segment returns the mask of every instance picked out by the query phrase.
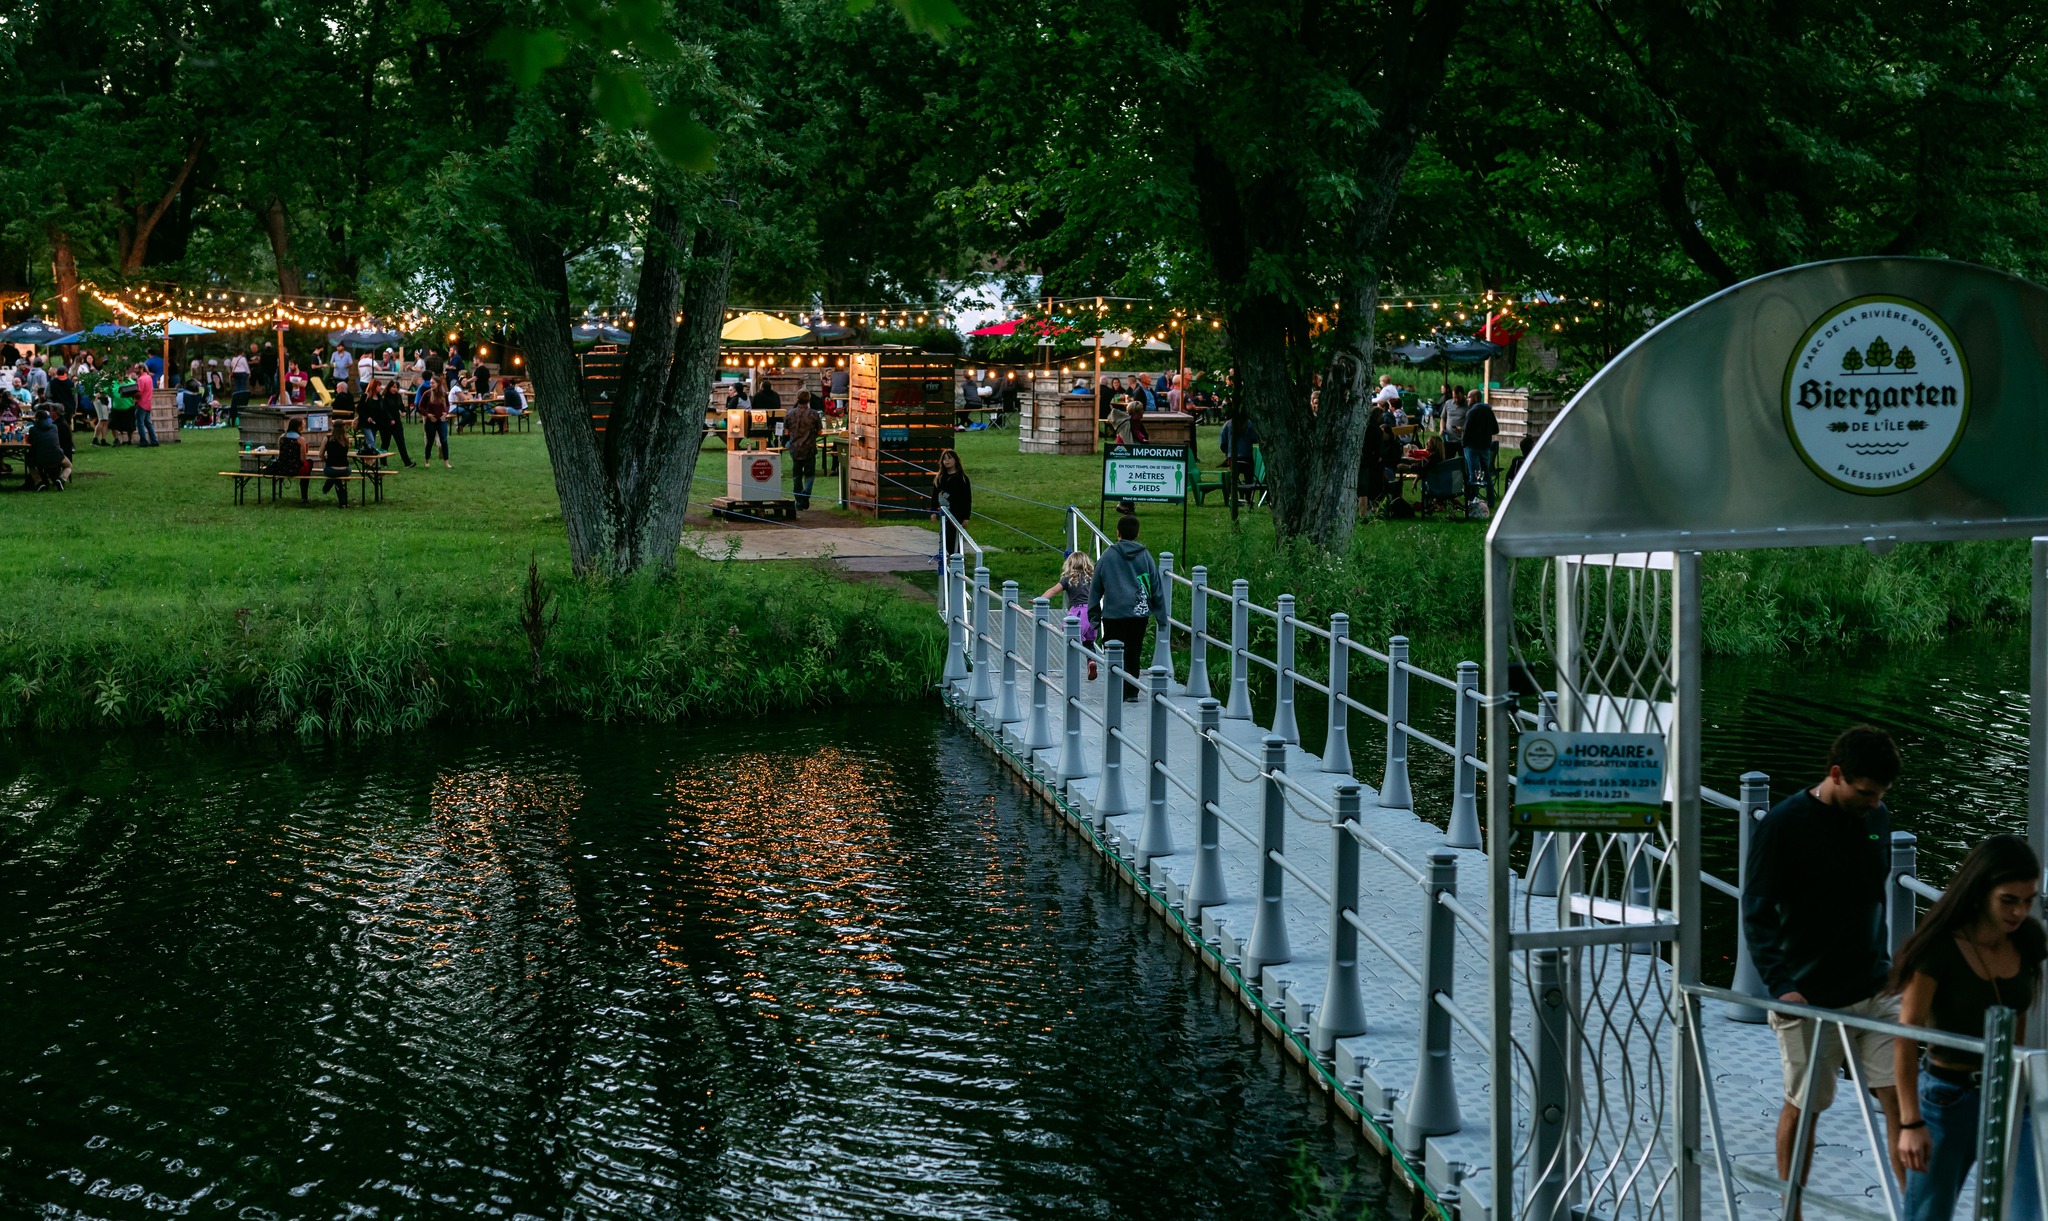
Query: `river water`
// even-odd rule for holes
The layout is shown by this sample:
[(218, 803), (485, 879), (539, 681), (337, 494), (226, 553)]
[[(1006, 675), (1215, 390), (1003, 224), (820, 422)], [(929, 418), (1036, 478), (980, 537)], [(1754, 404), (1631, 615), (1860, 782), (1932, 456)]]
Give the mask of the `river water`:
[(1295, 1217), (1298, 1189), (1339, 1191), (1349, 1215), (1383, 1196), (1378, 1166), (1303, 1087), (1298, 1071), (973, 741), (930, 705), (745, 729), (538, 728), (329, 748), (256, 740), (42, 743), (0, 774), (0, 1213), (135, 1218), (167, 1212), (242, 1218), (412, 1216), (763, 1218)]
[[(705, 1218), (1298, 1217), (1300, 1190), (1339, 1190), (1349, 1214), (1385, 1200), (1377, 1164), (1305, 1090), (1295, 1068), (973, 741), (930, 707), (802, 717), (772, 728), (541, 727), (326, 748), (263, 740), (39, 742), (0, 771), (0, 1212), (135, 1218), (167, 1211), (244, 1218), (445, 1215)], [(1984, 833), (2025, 827), (2025, 640), (1990, 636), (1919, 652), (1712, 663), (1705, 700), (1706, 782), (1731, 793), (1742, 770), (1768, 771), (1777, 796), (1817, 778), (1828, 739), (1863, 718), (1895, 730), (1909, 765), (1893, 796), (1896, 825), (1920, 834), (1925, 872), (1938, 882)], [(1734, 877), (1733, 816), (1707, 811), (1708, 867)], [(1711, 905), (1708, 953), (1725, 979), (1734, 905)], [(1432, 809), (1449, 772), (1416, 751), (1418, 793)], [(1449, 718), (1418, 683), (1418, 719)]]

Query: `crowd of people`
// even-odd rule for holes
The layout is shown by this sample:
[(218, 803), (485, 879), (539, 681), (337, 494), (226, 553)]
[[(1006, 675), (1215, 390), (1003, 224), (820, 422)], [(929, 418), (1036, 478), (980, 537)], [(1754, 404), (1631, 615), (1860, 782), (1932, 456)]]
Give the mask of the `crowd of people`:
[(307, 366), (269, 346), (252, 343), (228, 356), (191, 357), (182, 382), (166, 384), (161, 356), (131, 362), (111, 377), (106, 355), (88, 346), (71, 355), (56, 351), (26, 353), (9, 344), (0, 348), (0, 437), (26, 442), (27, 485), (36, 490), (63, 490), (70, 484), (77, 435), (90, 430), (90, 445), (154, 447), (161, 444), (153, 416), (162, 395), (175, 394), (180, 427), (207, 428), (236, 422), (241, 409), (255, 401), (274, 407), (319, 407), (342, 421), (355, 421), (359, 441), (379, 443), (398, 453), (406, 466), (415, 465), (402, 427), (408, 417), (421, 421), (426, 459), (436, 451), (449, 467), (448, 432), (490, 427), (505, 431), (531, 408), (524, 389), (513, 377), (496, 375), (483, 360), (466, 358), (460, 348), (420, 350), (402, 365), (395, 349), (356, 352), (342, 345), (316, 348)]
[(1489, 515), (1496, 502), (1496, 466), (1499, 450), (1499, 425), (1483, 389), (1455, 387), (1445, 382), (1437, 400), (1423, 400), (1412, 415), (1404, 404), (1404, 393), (1390, 375), (1382, 375), (1368, 414), (1357, 479), (1361, 514), (1380, 512), (1390, 516), (1412, 516), (1419, 508), (1405, 500), (1400, 486), (1404, 476), (1414, 477), (1420, 485), (1419, 512), (1458, 501), (1468, 514)]
[[(2016, 1011), (2022, 1040), (2048, 949), (2048, 932), (2036, 916), (2043, 866), (2024, 838), (1999, 834), (1977, 845), (1895, 956), (1885, 915), (1890, 873), (1890, 821), (1884, 798), (1904, 767), (1898, 747), (1884, 730), (1861, 724), (1842, 733), (1832, 745), (1823, 779), (1775, 804), (1753, 832), (1741, 913), (1754, 963), (1770, 996), (1779, 1002), (1831, 1011), (1864, 1022), (1915, 1027), (1978, 1039), (1993, 1005)], [(1813, 1124), (1799, 1146), (1802, 1112), (1828, 1109), (1848, 1056), (1854, 1054), (1857, 1078), (1883, 1111), (1893, 1169), (1903, 1185), (1907, 1221), (1948, 1221), (1975, 1161), (1983, 1082), (1981, 1057), (1875, 1029), (1773, 1010), (1768, 1017), (1779, 1043), (1784, 1090), (1775, 1145), (1779, 1177), (1804, 1176), (1812, 1161)], [(2040, 1217), (2042, 1200), (2033, 1157), (2023, 1155), (2008, 1167), (2009, 1217)], [(2032, 1147), (2023, 1127), (2019, 1149)]]

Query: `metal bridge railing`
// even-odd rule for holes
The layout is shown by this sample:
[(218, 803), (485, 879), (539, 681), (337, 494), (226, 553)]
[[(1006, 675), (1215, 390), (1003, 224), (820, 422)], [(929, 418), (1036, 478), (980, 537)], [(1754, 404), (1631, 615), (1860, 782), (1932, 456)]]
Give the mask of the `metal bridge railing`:
[[(1325, 626), (1298, 618), (1291, 595), (1268, 607), (1252, 602), (1245, 580), (1218, 590), (1200, 565), (1183, 577), (1168, 553), (1159, 556), (1167, 623), (1148, 665), (1131, 666), (1119, 641), (1084, 644), (1076, 616), (1055, 612), (1046, 598), (1021, 599), (1014, 580), (993, 591), (983, 555), (962, 530), (962, 546), (949, 557), (941, 602), (948, 610), (948, 679), (966, 681), (972, 700), (993, 703), (1001, 725), (1024, 722), (1023, 745), (1055, 754), (1052, 768), (1061, 783), (1097, 777), (1091, 816), (1102, 829), (1112, 817), (1142, 814), (1134, 856), (1140, 866), (1178, 852), (1167, 813), (1170, 786), (1197, 808), (1193, 874), (1183, 900), (1188, 917), (1231, 900), (1223, 869), (1221, 835), (1226, 828), (1255, 849), (1257, 891), (1252, 930), (1242, 949), (1242, 975), (1259, 988), (1264, 968), (1292, 961), (1287, 898), (1290, 881), (1328, 910), (1326, 985), (1310, 1034), (1317, 1055), (1331, 1057), (1338, 1039), (1365, 1032), (1360, 941), (1419, 986), (1415, 1077), (1396, 1116), (1394, 1136), (1406, 1152), (1418, 1154), (1426, 1138), (1459, 1132), (1464, 1123), (1453, 1078), (1455, 1028), (1485, 1055), (1494, 1036), (1454, 995), (1461, 925), (1483, 951), (1491, 939), (1487, 921), (1459, 899), (1457, 850), (1481, 848), (1476, 779), (1487, 770), (1479, 740), (1479, 665), (1463, 661), (1451, 677), (1412, 664), (1408, 639), (1394, 635), (1382, 651), (1351, 638), (1347, 616), (1335, 613)], [(1414, 862), (1364, 827), (1348, 737), (1353, 711), (1385, 725), (1386, 749), (1377, 805), (1413, 810), (1408, 747), (1416, 742), (1452, 761), (1453, 781), (1445, 846)], [(1359, 912), (1361, 849), (1389, 863), (1417, 886), (1422, 948), (1419, 962), (1402, 953)], [(1319, 770), (1343, 776), (1327, 801), (1288, 774), (1286, 747), (1298, 743), (1293, 698), (1299, 685), (1324, 695), (1328, 720)], [(1739, 922), (1734, 988), (1685, 987), (1682, 1003), (1720, 1002), (1736, 1020), (1762, 1021), (1766, 1010), (1788, 1008), (1765, 996)], [(1895, 831), (1888, 912), (1894, 949), (1915, 926), (1918, 899), (1941, 894), (1918, 877), (1915, 839)], [(1738, 798), (1702, 787), (1702, 801), (1738, 815), (1738, 851), (1745, 873), (1751, 829), (1770, 807), (1768, 776), (1743, 774)], [(1253, 719), (1248, 676), (1254, 664), (1274, 674), (1273, 727), (1254, 752), (1225, 736), (1223, 721)], [(1451, 692), (1456, 702), (1452, 740), (1444, 741), (1410, 721), (1410, 683), (1417, 678)], [(1328, 876), (1316, 876), (1286, 852), (1289, 810), (1330, 827)], [(1219, 800), (1226, 759), (1249, 767), (1260, 796), (1258, 817), (1249, 828), (1232, 819)], [(1556, 896), (1564, 848), (1553, 835), (1533, 844), (1526, 882), (1531, 894)], [(1361, 660), (1384, 672), (1383, 709), (1352, 697), (1352, 665)], [(1173, 718), (1188, 726), (1197, 750), (1192, 784), (1167, 755)], [(1173, 630), (1187, 642), (1189, 711), (1170, 696)], [(1329, 663), (1320, 678), (1297, 669), (1297, 644), (1303, 632), (1323, 643)], [(1079, 511), (1069, 512), (1068, 542), (1101, 550), (1112, 542)], [(1648, 886), (1622, 904), (1619, 920), (1660, 919)], [(1100, 712), (1083, 700), (1085, 667), (1092, 658), (1106, 680)], [(1664, 860), (1665, 848), (1646, 838), (1632, 845), (1620, 867), (1637, 870), (1643, 857)], [(1546, 695), (1537, 714), (1516, 710), (1517, 723), (1535, 727), (1552, 720), (1557, 698)], [(1252, 617), (1272, 623), (1272, 657), (1252, 648)], [(1744, 883), (1702, 874), (1706, 887), (1739, 902)], [(1534, 950), (1530, 971), (1559, 970), (1555, 948)], [(1208, 626), (1219, 603), (1229, 611), (1229, 636), (1219, 638)], [(1083, 729), (1088, 720), (1101, 726), (1100, 750), (1089, 759)], [(1124, 728), (1131, 714), (1150, 718), (1142, 741)], [(1823, 1013), (1835, 1026), (1857, 1026), (1860, 1020)], [(1533, 1070), (1523, 1088), (1536, 1091), (1544, 1074)], [(1118, 698), (1126, 686), (1143, 693), (1135, 703)], [(1726, 1158), (1721, 1173), (1739, 1173)]]

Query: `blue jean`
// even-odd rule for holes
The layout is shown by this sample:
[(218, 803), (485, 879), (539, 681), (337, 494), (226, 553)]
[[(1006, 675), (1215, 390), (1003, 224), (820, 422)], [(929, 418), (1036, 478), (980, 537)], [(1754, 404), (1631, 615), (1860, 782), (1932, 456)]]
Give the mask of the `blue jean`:
[(425, 443), (425, 453), (422, 459), (431, 459), (437, 439), (444, 462), (448, 460), (448, 425), (445, 417), (439, 420), (427, 420), (424, 425)]
[(1465, 446), (1461, 449), (1468, 490), (1478, 490), (1490, 506), (1494, 501), (1492, 481), (1495, 454), (1498, 446), (1491, 445), (1484, 447)]
[[(1927, 1126), (1932, 1148), (1927, 1171), (1908, 1171), (1905, 1186), (1905, 1215), (1908, 1221), (1952, 1221), (1960, 1192), (1976, 1158), (1982, 1092), (1980, 1086), (1959, 1084), (1937, 1078), (1922, 1068), (1918, 1081), (1921, 1115)], [(2040, 1190), (2031, 1149), (2030, 1126), (2023, 1113), (2015, 1163), (2008, 1168), (2008, 1217), (2029, 1218), (2041, 1216)]]
[(138, 407), (136, 413), (139, 444), (151, 446), (159, 445), (149, 410)]

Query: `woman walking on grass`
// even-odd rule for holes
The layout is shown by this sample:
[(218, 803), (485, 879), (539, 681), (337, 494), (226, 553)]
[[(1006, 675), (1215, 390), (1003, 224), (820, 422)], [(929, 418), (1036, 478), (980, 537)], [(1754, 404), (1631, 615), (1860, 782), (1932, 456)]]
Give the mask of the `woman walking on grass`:
[(448, 399), (446, 390), (436, 380), (428, 384), (420, 399), (419, 408), (424, 421), (425, 445), (424, 460), (431, 461), (436, 440), (439, 441), (444, 468), (452, 469), (448, 451)]
[[(2033, 914), (2040, 892), (2041, 864), (2025, 839), (1999, 834), (1977, 845), (1897, 955), (1890, 986), (1901, 994), (1901, 1022), (1974, 1038), (1983, 1036), (1986, 1011), (1995, 1004), (2017, 1011), (2016, 1042), (2026, 1041), (2027, 1015), (2048, 949), (2048, 932)], [(1902, 1038), (1894, 1044), (1896, 1078), (1903, 1086), (1917, 1079), (1919, 1088), (1899, 1090), (1900, 1125), (1895, 1140), (1896, 1161), (1905, 1168), (1905, 1208), (1908, 1221), (1949, 1221), (1975, 1158), (1982, 1090), (1980, 1057), (1944, 1048), (1928, 1048), (1923, 1064), (1920, 1044)], [(2041, 1197), (2024, 1108), (2014, 1164), (2008, 1166), (2009, 1217), (2041, 1217)]]

